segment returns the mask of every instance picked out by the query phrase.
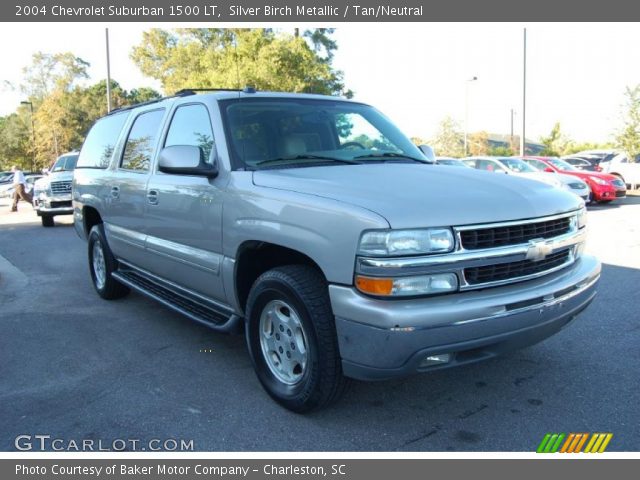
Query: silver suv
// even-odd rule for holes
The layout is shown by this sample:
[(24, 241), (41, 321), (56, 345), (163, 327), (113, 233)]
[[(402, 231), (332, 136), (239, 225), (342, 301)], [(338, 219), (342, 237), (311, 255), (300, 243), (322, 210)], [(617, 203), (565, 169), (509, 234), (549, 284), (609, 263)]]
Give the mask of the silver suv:
[(59, 157), (45, 177), (35, 182), (33, 192), (33, 206), (41, 220), (44, 227), (50, 227), (54, 226), (54, 217), (58, 215), (71, 215), (73, 212), (71, 191), (72, 187), (73, 173), (79, 156), (78, 152), (70, 152)]
[(85, 140), (74, 176), (73, 198), (75, 229), (88, 243), (89, 268), (96, 292), (104, 299), (119, 298), (132, 288), (217, 331), (244, 333), (257, 376), (269, 395), (285, 407), (300, 413), (322, 407), (339, 397), (350, 377), (363, 380), (386, 379), (470, 363), (541, 341), (569, 324), (594, 299), (601, 264), (584, 252), (586, 214), (582, 200), (572, 194), (536, 181), (463, 168), (447, 169), (433, 166), (432, 150), (416, 148), (382, 113), (363, 103), (315, 95), (263, 93), (247, 90), (199, 94), (185, 90), (174, 97), (114, 112), (98, 121)]

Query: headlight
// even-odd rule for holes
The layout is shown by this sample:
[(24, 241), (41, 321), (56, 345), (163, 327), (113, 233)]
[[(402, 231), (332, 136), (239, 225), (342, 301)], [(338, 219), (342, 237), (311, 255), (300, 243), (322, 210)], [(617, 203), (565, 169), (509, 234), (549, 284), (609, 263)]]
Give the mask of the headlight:
[(606, 181), (598, 177), (592, 176), (589, 177), (589, 178), (596, 183), (600, 185), (606, 185), (607, 183)]
[(439, 274), (394, 278), (387, 278), (371, 277), (356, 275), (356, 287), (364, 293), (379, 296), (413, 296), (451, 292), (456, 291), (458, 287), (458, 279), (455, 273), (439, 273)]
[(577, 225), (579, 229), (585, 227), (587, 223), (587, 211), (585, 207), (583, 207), (577, 212), (576, 219)]
[(377, 256), (395, 256), (437, 253), (445, 253), (453, 250), (455, 243), (452, 231), (447, 228), (430, 228), (428, 229), (402, 230), (385, 230), (365, 232), (362, 236), (358, 250), (358, 255)]

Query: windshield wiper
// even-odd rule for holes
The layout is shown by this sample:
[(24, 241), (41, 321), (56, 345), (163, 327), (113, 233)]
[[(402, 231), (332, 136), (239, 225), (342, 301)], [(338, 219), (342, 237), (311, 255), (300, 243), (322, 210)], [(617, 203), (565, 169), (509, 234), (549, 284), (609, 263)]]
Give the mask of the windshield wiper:
[(354, 157), (354, 159), (378, 159), (385, 160), (389, 159), (408, 160), (420, 163), (431, 163), (425, 159), (420, 159), (409, 156), (409, 155), (392, 152), (385, 152), (383, 153), (368, 154)]
[(294, 155), (296, 156), (283, 157), (265, 160), (256, 163), (256, 166), (269, 165), (267, 164), (282, 162), (286, 165), (286, 162), (290, 161), (301, 160), (317, 160), (333, 162), (347, 164), (362, 164), (358, 161), (318, 155), (306, 154)]

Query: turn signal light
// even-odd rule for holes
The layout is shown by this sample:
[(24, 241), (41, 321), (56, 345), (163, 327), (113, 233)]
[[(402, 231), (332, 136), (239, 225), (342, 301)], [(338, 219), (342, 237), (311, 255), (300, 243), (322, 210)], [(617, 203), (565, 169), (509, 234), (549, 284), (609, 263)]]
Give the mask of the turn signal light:
[(358, 289), (364, 293), (367, 293), (372, 295), (385, 296), (391, 295), (393, 288), (393, 279), (389, 278), (382, 278), (359, 276), (356, 276), (356, 285)]

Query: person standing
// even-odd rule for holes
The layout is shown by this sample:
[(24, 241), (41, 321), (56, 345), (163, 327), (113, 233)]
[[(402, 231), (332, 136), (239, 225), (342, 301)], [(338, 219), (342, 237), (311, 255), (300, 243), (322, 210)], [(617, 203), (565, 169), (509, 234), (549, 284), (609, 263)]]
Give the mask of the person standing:
[(11, 211), (16, 213), (17, 209), (17, 204), (20, 199), (31, 204), (32, 203), (32, 199), (31, 195), (26, 192), (26, 182), (25, 177), (23, 173), (15, 164), (12, 168), (12, 172), (14, 173), (13, 180), (14, 191), (13, 196), (13, 201)]

